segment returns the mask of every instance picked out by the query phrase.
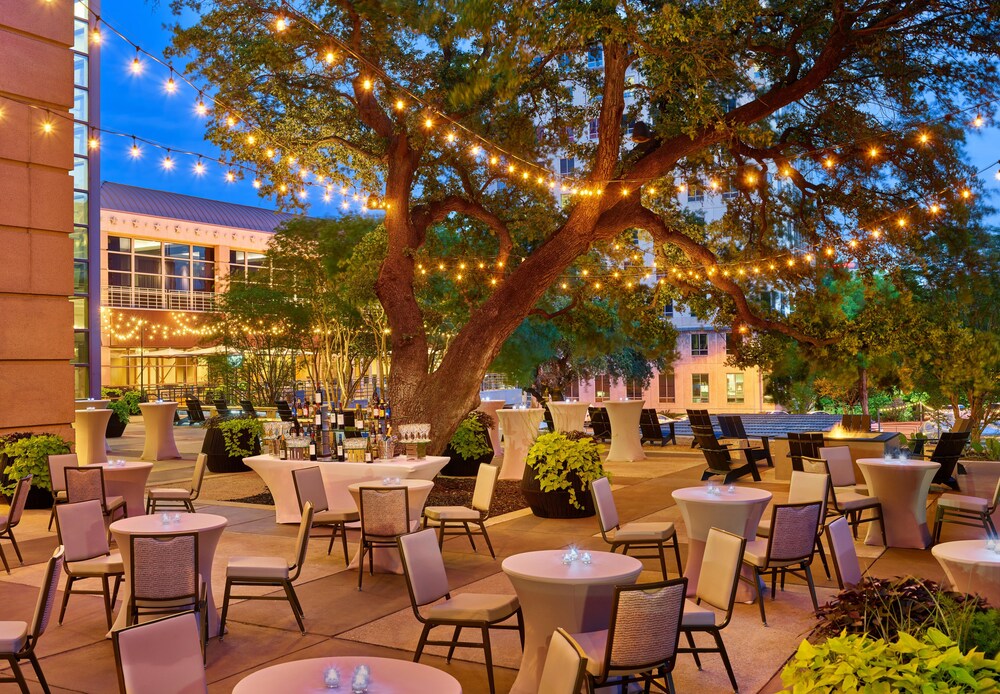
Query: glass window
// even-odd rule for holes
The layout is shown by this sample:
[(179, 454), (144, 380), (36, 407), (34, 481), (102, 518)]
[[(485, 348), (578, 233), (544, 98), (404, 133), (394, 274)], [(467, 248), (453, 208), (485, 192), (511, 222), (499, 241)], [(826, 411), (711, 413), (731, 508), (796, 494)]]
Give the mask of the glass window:
[[(74, 84), (77, 86), (87, 88), (89, 85), (88, 77), (89, 79), (89, 57), (82, 55), (74, 54)], [(85, 117), (81, 120), (87, 120)]]
[(575, 168), (575, 159), (571, 157), (569, 158), (560, 158), (560, 174), (565, 176), (572, 174)]
[(88, 331), (79, 331), (74, 333), (74, 339), (73, 362), (85, 364), (89, 363)]
[(186, 258), (190, 257), (190, 246), (183, 244), (166, 243), (163, 247), (163, 256), (171, 258)]
[(154, 274), (160, 274), (161, 270), (161, 260), (158, 258), (135, 256), (135, 271), (138, 272)]
[(108, 253), (108, 269), (112, 270), (128, 272), (132, 270), (131, 263), (132, 259), (130, 255), (126, 254), (112, 253)]
[(82, 53), (88, 52), (89, 26), (87, 21), (78, 19), (74, 21), (74, 38), (73, 49)]
[(73, 176), (74, 184), (74, 188), (84, 190), (88, 190), (88, 182), (89, 160), (85, 157), (76, 156), (74, 160)]
[(89, 371), (88, 366), (76, 366), (74, 370), (75, 390), (75, 398), (80, 399), (89, 397)]
[(190, 280), (186, 277), (172, 277), (168, 276), (166, 279), (166, 288), (168, 291), (187, 292), (190, 290)]
[(191, 246), (191, 257), (196, 260), (214, 261), (214, 248), (199, 246)]
[(579, 398), (579, 388), (580, 382), (578, 378), (574, 378), (567, 383), (563, 391), (564, 397), (571, 398)]
[(74, 262), (74, 294), (87, 294), (88, 290), (88, 262), (78, 260)]
[(687, 201), (689, 203), (699, 202), (699, 203), (704, 201), (704, 189), (697, 186), (688, 186)]
[(188, 277), (190, 276), (190, 264), (188, 261), (168, 259), (165, 260), (166, 274), (175, 276)]
[(599, 374), (594, 377), (595, 397), (595, 401), (606, 401), (610, 396), (610, 376), (607, 374)]
[(242, 251), (230, 250), (230, 263), (244, 264), (245, 260), (246, 254)]
[(214, 281), (212, 280), (194, 279), (192, 287), (195, 292), (214, 292)]
[(708, 337), (707, 333), (691, 333), (691, 356), (708, 356)]
[(598, 119), (594, 118), (589, 122), (588, 131), (588, 135), (589, 139), (593, 140), (597, 140), (599, 135), (599, 124)]
[(86, 156), (88, 153), (88, 131), (85, 125), (78, 123), (74, 123), (74, 154), (82, 156)]
[(740, 373), (726, 373), (727, 387), (727, 403), (738, 404), (744, 403), (744, 374)]
[(674, 373), (659, 373), (659, 401), (662, 403), (673, 403), (676, 402)]
[(152, 255), (161, 256), (161, 242), (144, 239), (133, 239), (133, 249), (135, 254)]
[(110, 286), (123, 287), (131, 287), (131, 274), (118, 272), (109, 272), (108, 274)]
[(135, 274), (135, 286), (139, 288), (148, 289), (161, 289), (162, 285), (161, 278), (159, 275), (149, 275)]
[(587, 65), (589, 69), (594, 69), (603, 67), (603, 46), (594, 46), (589, 49), (587, 55)]
[(131, 248), (131, 239), (126, 237), (110, 236), (109, 234), (108, 241), (108, 250), (111, 251), (130, 252)]
[(89, 207), (88, 202), (88, 194), (84, 192), (74, 192), (74, 223), (86, 225), (88, 222), (88, 211)]
[(627, 379), (626, 384), (626, 397), (630, 399), (644, 399), (643, 385), (640, 379)]
[(88, 246), (88, 231), (86, 227), (82, 227), (76, 226), (70, 236), (73, 242), (74, 254), (74, 258), (86, 259), (88, 256), (87, 252)]
[(75, 120), (87, 120), (88, 112), (88, 101), (89, 99), (87, 91), (76, 87), (74, 90), (74, 103), (72, 111)]
[(692, 374), (692, 402), (702, 404), (709, 403), (709, 374)]
[(732, 333), (728, 331), (725, 335), (725, 349), (727, 355), (731, 355), (735, 353), (739, 342), (739, 338)]
[(674, 307), (671, 299), (665, 304), (663, 312), (664, 318), (672, 318), (674, 314)]
[(86, 329), (88, 326), (88, 316), (87, 312), (88, 300), (86, 297), (75, 297), (70, 299), (73, 306), (74, 320), (74, 329)]
[(192, 265), (192, 276), (202, 278), (206, 278), (210, 279), (214, 278), (214, 263), (208, 262), (194, 262)]

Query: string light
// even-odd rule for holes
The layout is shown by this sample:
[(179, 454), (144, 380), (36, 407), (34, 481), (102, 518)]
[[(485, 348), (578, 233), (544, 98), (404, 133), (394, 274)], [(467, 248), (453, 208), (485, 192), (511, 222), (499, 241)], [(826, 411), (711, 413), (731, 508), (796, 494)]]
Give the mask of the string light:
[(90, 43), (98, 47), (101, 43), (102, 38), (100, 28), (95, 24), (90, 33)]
[(275, 30), (279, 33), (283, 32), (287, 30), (289, 24), (287, 19), (282, 16), (278, 16), (275, 20)]
[(164, 170), (169, 171), (173, 170), (175, 164), (169, 153), (161, 160), (161, 165)]
[(41, 125), (41, 129), (44, 134), (50, 134), (54, 131), (55, 127), (51, 120), (46, 119)]
[(140, 48), (136, 47), (136, 53), (130, 65), (130, 73), (136, 76), (140, 75), (143, 71), (143, 65), (140, 59), (139, 49)]
[(132, 139), (132, 145), (129, 151), (130, 156), (134, 159), (138, 159), (142, 155), (141, 150), (136, 141), (135, 136)]
[(200, 157), (193, 168), (194, 175), (200, 176), (204, 175), (206, 171), (206, 167), (204, 163)]

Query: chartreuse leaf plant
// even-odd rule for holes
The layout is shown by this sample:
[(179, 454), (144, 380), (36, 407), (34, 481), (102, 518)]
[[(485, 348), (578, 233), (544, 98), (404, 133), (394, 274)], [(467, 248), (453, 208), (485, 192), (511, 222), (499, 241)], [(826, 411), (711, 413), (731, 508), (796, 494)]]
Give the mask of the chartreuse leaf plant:
[(11, 494), (19, 479), (29, 474), (33, 476), (32, 486), (51, 491), (51, 482), (48, 466), (48, 456), (69, 453), (71, 449), (69, 443), (58, 436), (51, 434), (36, 434), (23, 437), (8, 436), (8, 440), (0, 442), (0, 452), (6, 455), (9, 461), (4, 482), (0, 487), (0, 491), (7, 495)]
[(608, 475), (601, 462), (599, 450), (596, 441), (590, 436), (582, 432), (555, 432), (540, 435), (530, 448), (526, 458), (526, 464), (534, 470), (542, 491), (568, 491), (570, 505), (580, 509), (584, 508), (577, 498), (577, 492), (570, 474), (575, 473), (581, 484), (581, 490), (586, 491), (592, 481)]

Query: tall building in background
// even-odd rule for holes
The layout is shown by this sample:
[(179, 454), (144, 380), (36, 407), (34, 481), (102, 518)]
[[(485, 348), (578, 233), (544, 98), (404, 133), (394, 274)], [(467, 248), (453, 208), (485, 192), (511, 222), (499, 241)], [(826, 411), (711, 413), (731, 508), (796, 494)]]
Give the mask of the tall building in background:
[[(47, 431), (71, 438), (74, 403), (74, 305), (66, 298), (76, 293), (74, 289), (74, 137), (74, 3), (70, 0), (0, 0), (0, 253), (4, 259), (4, 270), (0, 275), (0, 433), (21, 430)], [(90, 98), (79, 114), (89, 116), (96, 108), (96, 98)], [(89, 211), (76, 212), (87, 229)], [(91, 78), (91, 64), (81, 65)], [(83, 281), (83, 293), (89, 292), (89, 284)]]

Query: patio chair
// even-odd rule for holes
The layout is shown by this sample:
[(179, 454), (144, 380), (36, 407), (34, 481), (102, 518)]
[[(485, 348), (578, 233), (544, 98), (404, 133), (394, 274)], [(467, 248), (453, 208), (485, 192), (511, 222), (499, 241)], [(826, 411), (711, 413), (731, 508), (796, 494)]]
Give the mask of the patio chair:
[[(641, 410), (640, 423), (640, 429), (641, 443), (658, 443), (662, 447), (671, 442), (676, 445), (675, 423), (671, 420), (665, 425), (661, 425), (657, 414), (655, 410), (651, 408), (645, 408)], [(666, 425), (668, 429), (668, 433), (664, 434), (663, 428)]]
[(275, 402), (279, 419), (284, 422), (288, 422), (297, 423), (297, 419), (288, 402), (284, 400), (276, 400)]
[(196, 614), (191, 610), (176, 615), (158, 619), (113, 632), (112, 636), (119, 686), (122, 694), (207, 694), (207, 682)]
[[(602, 537), (606, 543), (610, 544), (612, 553), (621, 546), (622, 553), (628, 555), (631, 549), (654, 550), (652, 554), (631, 554), (637, 558), (658, 558), (663, 579), (668, 579), (665, 556), (665, 548), (668, 542), (674, 551), (679, 575), (683, 573), (675, 525), (671, 522), (634, 522), (621, 525), (608, 478), (602, 477), (591, 482), (591, 491), (598, 514), (599, 527)], [(613, 531), (613, 535), (609, 537), (608, 533)]]
[(839, 516), (825, 527), (838, 585), (842, 589), (858, 585), (862, 580), (863, 575), (855, 546), (852, 537), (849, 522), (845, 517)]
[(609, 629), (572, 634), (572, 638), (580, 645), (587, 658), (587, 677), (590, 692), (599, 687), (617, 685), (624, 688), (631, 682), (644, 682), (646, 692), (657, 676), (664, 679), (662, 688), (670, 693), (674, 691), (671, 673), (675, 666), (687, 585), (687, 578), (682, 578), (656, 583), (615, 586)]
[(537, 691), (549, 694), (579, 694), (583, 686), (586, 670), (587, 659), (585, 654), (568, 632), (558, 627), (552, 634)]
[(843, 414), (841, 421), (841, 425), (847, 432), (871, 432), (871, 419), (870, 415), (860, 414)]
[(67, 503), (67, 496), (64, 469), (68, 467), (79, 467), (79, 462), (76, 453), (68, 453), (70, 454), (49, 455), (47, 459), (53, 502), (47, 530), (51, 530), (55, 517), (56, 504)]
[(240, 400), (240, 405), (243, 413), (253, 418), (257, 418), (257, 411), (256, 409), (250, 400)]
[[(712, 428), (714, 434), (714, 427), (708, 409), (686, 409), (688, 421), (693, 433), (695, 427)], [(697, 438), (692, 439), (691, 449), (699, 445)]]
[(186, 398), (187, 420), (187, 424), (190, 425), (204, 423), (206, 418), (202, 408), (202, 404), (198, 398)]
[(769, 437), (762, 435), (757, 437), (760, 441), (760, 445), (754, 445), (751, 441), (745, 430), (741, 417), (737, 415), (718, 415), (717, 417), (724, 439), (736, 439), (741, 447), (748, 447), (751, 451), (751, 455), (756, 461), (765, 460), (770, 468), (774, 466), (769, 446)]
[(935, 543), (940, 542), (942, 528), (945, 523), (950, 523), (975, 527), (981, 527), (985, 529), (987, 536), (994, 539), (998, 537), (997, 530), (992, 519), (992, 515), (1000, 502), (1000, 479), (998, 481), (991, 499), (962, 495), (944, 494), (938, 498), (933, 537)]
[(146, 514), (156, 513), (158, 508), (164, 507), (173, 509), (182, 508), (191, 513), (195, 513), (193, 502), (199, 497), (205, 474), (207, 462), (207, 454), (201, 453), (197, 456), (190, 488), (152, 488), (147, 491)]
[(225, 398), (217, 398), (212, 401), (216, 409), (216, 413), (221, 417), (226, 418), (233, 416), (233, 412), (231, 411)]
[[(714, 527), (709, 530), (694, 601), (686, 599), (680, 627), (690, 645), (686, 648), (680, 646), (677, 653), (691, 653), (699, 670), (702, 669), (699, 653), (719, 653), (734, 690), (738, 691), (738, 685), (722, 636), (722, 631), (731, 621), (733, 612), (746, 540), (740, 536)], [(715, 642), (715, 647), (697, 647), (694, 636), (698, 633), (710, 634)]]
[[(752, 476), (755, 481), (762, 481), (755, 462), (751, 457), (748, 449), (741, 449), (731, 450), (728, 446), (719, 443), (712, 427), (693, 426), (692, 431), (695, 441), (701, 448), (707, 463), (707, 467), (702, 476), (702, 480), (706, 480), (710, 477), (717, 475), (723, 476), (723, 483), (728, 484), (732, 481), (748, 474)], [(738, 450), (746, 461), (741, 466), (738, 460), (734, 460), (733, 456)]]
[(612, 435), (610, 421), (606, 409), (602, 407), (589, 407), (588, 409), (592, 433), (594, 437), (603, 441), (610, 439)]
[[(473, 494), (471, 508), (460, 506), (445, 506), (425, 507), (423, 514), (423, 527), (438, 527), (439, 547), (443, 547), (443, 542), (446, 535), (466, 535), (474, 551), (477, 551), (473, 535), (478, 534), (483, 536), (492, 557), (496, 557), (484, 523), (489, 516), (494, 498), (500, 467), (487, 463), (479, 466)], [(479, 532), (473, 533), (469, 525), (475, 525)], [(447, 531), (449, 527), (453, 528), (452, 532)]]
[(345, 565), (350, 563), (347, 542), (347, 523), (359, 521), (361, 517), (356, 508), (344, 509), (330, 509), (327, 499), (321, 471), (318, 466), (298, 469), (291, 471), (300, 513), (304, 512), (306, 503), (311, 503), (314, 509), (312, 528), (331, 528), (330, 541), (328, 549), (328, 556), (332, 551), (333, 543), (339, 534), (342, 540)]
[(59, 545), (47, 562), (30, 624), (18, 621), (0, 621), (0, 634), (4, 635), (0, 641), (0, 657), (7, 661), (11, 669), (11, 676), (0, 678), (0, 682), (13, 682), (18, 684), (22, 693), (26, 694), (30, 691), (20, 666), (20, 661), (26, 660), (30, 663), (38, 678), (39, 683), (46, 694), (50, 691), (46, 680), (35, 652), (38, 640), (46, 630), (50, 620), (57, 590), (63, 562), (64, 548)]
[[(822, 511), (816, 534), (816, 550), (820, 557), (827, 578), (831, 577), (829, 567), (822, 544), (821, 538), (824, 532), (824, 524), (827, 514), (830, 479), (826, 472), (818, 473), (792, 471), (787, 503), (800, 503), (818, 501), (822, 501)], [(770, 519), (762, 519), (758, 525), (756, 533), (757, 537), (770, 537)]]
[[(85, 502), (63, 504), (57, 507), (57, 531), (60, 544), (65, 548), (64, 565), (67, 576), (58, 622), (62, 624), (71, 594), (103, 595), (108, 630), (112, 629), (112, 611), (124, 573), (123, 561), (119, 552), (111, 553), (105, 528), (102, 507), (98, 500), (83, 501)], [(91, 578), (99, 578), (102, 583), (102, 590), (73, 590), (75, 583)], [(108, 583), (112, 577), (114, 581), (113, 594)]]
[(358, 574), (358, 591), (362, 590), (365, 554), (369, 559), (369, 573), (374, 576), (374, 549), (390, 549), (398, 546), (397, 538), (410, 532), (409, 499), (407, 486), (362, 486), (359, 490), (359, 504), (361, 528)]
[[(450, 662), (456, 647), (483, 649), (490, 694), (495, 692), (490, 631), (496, 629), (517, 630), (523, 650), (524, 640), (523, 619), (518, 598), (512, 595), (466, 593), (451, 595), (443, 558), (433, 529), (424, 530), (399, 536), (397, 542), (412, 608), (416, 618), (423, 626), (413, 660), (418, 663), (426, 645), (449, 647), (446, 660)], [(446, 641), (432, 641), (428, 638), (432, 629), (441, 626), (455, 627), (452, 638)], [(466, 628), (480, 630), (481, 642), (460, 642), (461, 631)], [(503, 624), (513, 617), (517, 624)]]
[(957, 481), (954, 476), (957, 464), (970, 438), (970, 432), (947, 432), (942, 434), (930, 457), (930, 461), (937, 462), (941, 466), (935, 474), (932, 483), (947, 486), (956, 491), (960, 489)]
[[(836, 515), (846, 515), (856, 538), (858, 526), (865, 523), (878, 521), (881, 530), (884, 545), (886, 541), (883, 510), (878, 497), (864, 495), (857, 492), (856, 480), (849, 448), (843, 445), (842, 447), (825, 447), (820, 449), (821, 460), (825, 466), (830, 479), (830, 499)], [(870, 518), (863, 518), (864, 510), (872, 511)]]
[[(101, 505), (103, 514), (109, 523), (119, 511), (123, 519), (128, 516), (126, 500), (121, 496), (116, 495), (112, 496), (107, 495), (104, 477), (104, 468), (97, 466), (87, 466), (83, 467), (64, 467), (65, 484), (67, 493), (67, 502), (70, 504), (97, 499)], [(107, 533), (110, 539), (110, 529)]]
[(824, 446), (825, 439), (823, 433), (815, 432), (787, 432), (787, 438), (789, 447), (789, 451), (788, 455), (791, 460), (793, 470), (798, 471), (804, 471), (802, 457), (819, 458), (819, 449)]
[[(232, 556), (227, 564), (226, 581), (219, 633), (219, 641), (223, 640), (230, 599), (252, 600), (285, 600), (289, 603), (301, 633), (306, 633), (303, 621), (304, 612), (294, 588), (294, 582), (298, 579), (305, 561), (309, 535), (312, 526), (313, 508), (311, 502), (305, 502), (296, 543), (294, 559), (290, 562), (283, 557), (263, 556)], [(284, 594), (254, 594), (234, 595), (230, 592), (233, 586), (261, 587), (266, 586), (283, 589)]]
[(823, 504), (818, 501), (804, 503), (775, 505), (772, 509), (771, 532), (767, 539), (756, 539), (748, 542), (743, 557), (743, 563), (753, 569), (753, 580), (741, 575), (739, 579), (752, 584), (757, 595), (762, 623), (767, 626), (761, 582), (762, 575), (771, 573), (771, 599), (775, 598), (777, 578), (781, 575), (781, 586), (784, 591), (786, 573), (791, 573), (805, 579), (808, 585), (815, 613), (819, 608), (810, 567), (815, 549), (816, 535)]
[[(23, 566), (23, 559), (12, 530), (18, 525), (21, 519), (33, 477), (32, 475), (27, 475), (17, 481), (11, 497), (10, 507), (6, 515), (0, 515), (0, 540), (7, 538), (11, 543), (19, 562)], [(0, 558), (7, 573), (11, 574), (10, 569), (1, 542), (0, 544)]]
[(543, 407), (543, 418), (548, 432), (552, 433), (556, 431), (552, 414), (547, 403)]
[(199, 613), (203, 644), (207, 645), (208, 631), (207, 599), (206, 586), (199, 572), (199, 537), (197, 533), (178, 533), (174, 534), (134, 534), (129, 536), (130, 552), (130, 591), (126, 624), (137, 624), (141, 616), (163, 616), (191, 610)]

